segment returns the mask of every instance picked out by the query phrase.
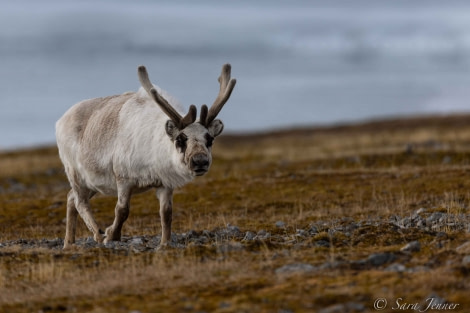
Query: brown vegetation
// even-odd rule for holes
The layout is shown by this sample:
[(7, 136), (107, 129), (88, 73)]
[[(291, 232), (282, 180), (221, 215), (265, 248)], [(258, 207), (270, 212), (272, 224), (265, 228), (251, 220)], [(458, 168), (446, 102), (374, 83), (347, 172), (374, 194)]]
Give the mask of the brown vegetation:
[[(187, 242), (172, 249), (161, 251), (116, 250), (101, 246), (87, 247), (79, 246), (69, 251), (37, 244), (42, 239), (64, 238), (65, 199), (69, 188), (56, 149), (52, 147), (1, 153), (0, 162), (0, 311), (5, 312), (176, 312), (331, 312), (374, 312), (374, 299), (385, 298), (389, 303), (385, 312), (392, 312), (397, 298), (403, 298), (402, 302), (423, 304), (428, 297), (436, 297), (459, 305), (455, 311), (470, 311), (469, 287), (470, 260), (464, 261), (470, 250), (461, 247), (469, 241), (470, 163), (470, 116), (450, 116), (394, 120), (346, 126), (311, 128), (252, 135), (229, 135), (219, 138), (214, 146), (214, 162), (209, 173), (176, 192), (173, 219), (173, 232), (180, 234), (193, 230), (200, 235), (205, 230), (215, 233), (229, 224), (239, 227), (243, 236), (211, 237), (204, 243)], [(153, 192), (133, 196), (130, 216), (123, 229), (123, 236), (153, 236), (160, 233), (158, 205)], [(115, 199), (98, 195), (92, 201), (94, 214), (103, 229), (112, 223)], [(400, 225), (407, 217), (411, 217), (421, 208), (425, 219), (435, 212), (445, 213), (446, 220), (428, 226)], [(271, 235), (250, 240), (242, 240), (246, 232), (258, 233), (263, 230)], [(414, 241), (421, 243), (417, 251), (400, 251), (406, 244)], [(91, 237), (83, 223), (79, 223), (77, 238)], [(371, 257), (378, 253), (394, 258), (375, 264)], [(401, 265), (406, 270), (393, 270)]]

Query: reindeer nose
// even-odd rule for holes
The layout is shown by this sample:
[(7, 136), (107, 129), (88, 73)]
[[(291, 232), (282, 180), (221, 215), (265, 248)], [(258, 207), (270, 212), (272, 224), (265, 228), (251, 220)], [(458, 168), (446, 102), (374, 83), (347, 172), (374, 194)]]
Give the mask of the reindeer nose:
[(199, 153), (193, 156), (191, 160), (191, 167), (196, 173), (196, 175), (201, 175), (207, 172), (209, 164), (209, 160), (207, 156), (205, 154)]

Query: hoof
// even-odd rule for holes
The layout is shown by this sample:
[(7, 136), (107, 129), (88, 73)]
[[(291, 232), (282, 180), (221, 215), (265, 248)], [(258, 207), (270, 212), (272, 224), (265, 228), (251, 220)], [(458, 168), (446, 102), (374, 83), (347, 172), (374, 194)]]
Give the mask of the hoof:
[(106, 228), (106, 229), (104, 233), (104, 239), (103, 243), (105, 244), (111, 241), (121, 241), (121, 236), (119, 232), (117, 235), (114, 231), (114, 230), (111, 225), (110, 227)]
[(104, 239), (105, 241), (105, 236), (104, 236), (100, 234), (95, 234), (94, 236), (94, 240), (98, 243), (103, 243)]
[(74, 245), (70, 243), (64, 243), (63, 248), (63, 250), (70, 250), (72, 249)]

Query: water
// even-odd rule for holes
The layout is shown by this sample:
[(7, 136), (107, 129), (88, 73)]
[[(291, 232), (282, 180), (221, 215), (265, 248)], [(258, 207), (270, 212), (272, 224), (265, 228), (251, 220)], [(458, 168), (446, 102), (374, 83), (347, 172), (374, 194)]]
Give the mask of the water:
[(232, 63), (232, 74), (238, 81), (232, 96), (220, 114), (229, 132), (259, 131), (282, 127), (339, 123), (382, 117), (428, 113), (468, 112), (470, 95), (470, 3), (463, 1), (386, 1), (367, 0), (345, 1), (211, 1), (103, 1), (25, 0), (14, 1), (0, 0), (0, 150), (54, 143), (54, 122), (73, 104), (83, 99), (109, 95), (135, 90), (139, 87), (136, 72), (137, 65), (146, 64), (152, 81), (176, 96), (184, 105), (211, 103), (219, 90), (217, 80), (222, 63)]

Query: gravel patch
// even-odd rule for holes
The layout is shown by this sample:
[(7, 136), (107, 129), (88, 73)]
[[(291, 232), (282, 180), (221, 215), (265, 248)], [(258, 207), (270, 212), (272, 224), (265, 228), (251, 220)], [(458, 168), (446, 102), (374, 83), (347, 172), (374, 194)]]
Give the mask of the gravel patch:
[[(286, 264), (278, 264), (274, 270), (275, 274), (304, 273), (315, 271), (353, 268), (360, 270), (371, 268), (377, 268), (392, 272), (418, 272), (429, 271), (436, 263), (431, 262), (425, 266), (411, 266), (407, 263), (412, 259), (412, 255), (421, 251), (423, 246), (440, 249), (449, 243), (448, 231), (466, 231), (470, 224), (470, 216), (463, 214), (451, 214), (440, 212), (433, 212), (421, 207), (409, 216), (392, 216), (388, 219), (371, 219), (356, 221), (348, 217), (332, 220), (316, 222), (301, 228), (288, 227), (283, 221), (275, 222), (270, 232), (264, 229), (241, 230), (238, 226), (228, 224), (224, 227), (208, 230), (190, 230), (184, 233), (173, 233), (169, 246), (173, 249), (187, 249), (188, 247), (203, 246), (222, 256), (244, 252), (257, 253), (264, 247), (272, 247), (277, 250), (279, 259), (285, 260)], [(318, 253), (325, 253), (333, 247), (349, 246), (353, 248), (367, 240), (366, 245), (372, 245), (382, 237), (376, 233), (383, 229), (386, 236), (391, 237), (396, 233), (403, 232), (404, 235), (398, 235), (395, 240), (399, 243), (407, 233), (426, 236), (433, 236), (433, 241), (413, 241), (402, 243), (402, 247), (390, 252), (377, 251), (360, 260), (332, 260), (322, 264), (292, 263), (289, 250), (318, 248)], [(161, 237), (157, 235), (146, 235), (142, 236), (123, 236), (121, 241), (115, 241), (104, 244), (96, 243), (92, 237), (78, 238), (75, 245), (80, 249), (104, 249), (119, 253), (151, 253), (159, 251)], [(61, 251), (63, 244), (63, 238), (43, 239), (20, 239), (0, 243), (0, 255), (11, 247), (24, 250), (42, 248)], [(470, 240), (456, 247), (454, 251), (462, 256), (455, 263), (464, 266), (470, 266)]]

